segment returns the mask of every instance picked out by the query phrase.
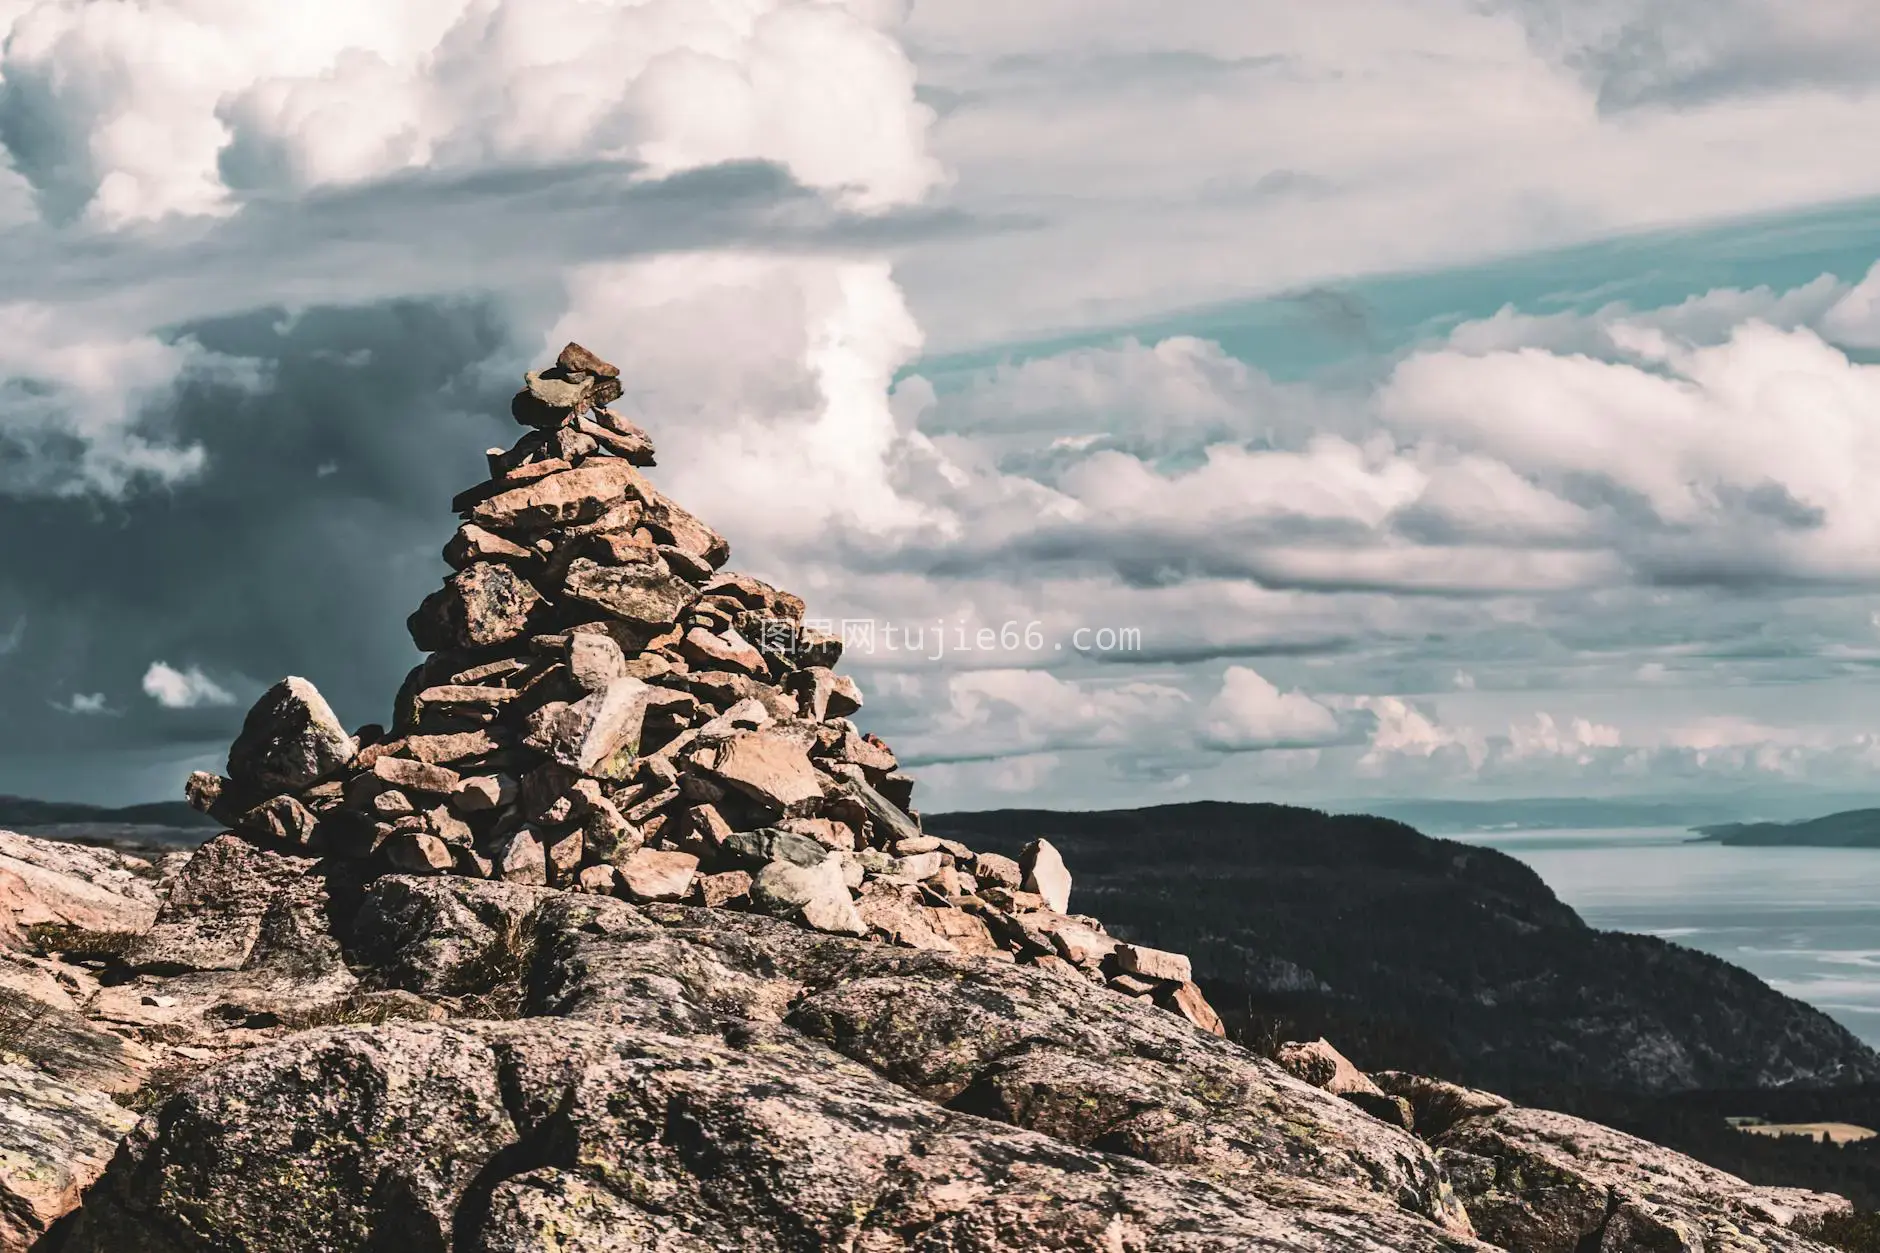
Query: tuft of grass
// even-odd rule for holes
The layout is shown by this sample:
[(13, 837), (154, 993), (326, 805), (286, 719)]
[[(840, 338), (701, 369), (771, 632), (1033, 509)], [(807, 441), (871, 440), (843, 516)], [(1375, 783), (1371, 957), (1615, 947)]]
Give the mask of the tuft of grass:
[(132, 1091), (113, 1094), (111, 1098), (117, 1105), (141, 1116), (147, 1115), (163, 1104), (207, 1066), (200, 1062), (178, 1062), (155, 1067), (149, 1072), (142, 1086)]
[(455, 982), (459, 990), (458, 1016), (472, 1019), (507, 1020), (521, 1017), (526, 995), (526, 982), (529, 969), (533, 965), (536, 934), (532, 919), (526, 919), (515, 930), (504, 932), (497, 943), (485, 950), (474, 963), (465, 968)]
[(409, 999), (364, 993), (281, 1015), (281, 1025), (297, 1030), (334, 1026), (377, 1025), (400, 1020), (429, 1021), (441, 1016), (440, 1007), (414, 996)]
[(37, 954), (49, 956), (56, 954), (71, 958), (109, 960), (120, 958), (138, 938), (137, 932), (99, 931), (58, 923), (39, 923), (26, 927), (25, 938)]

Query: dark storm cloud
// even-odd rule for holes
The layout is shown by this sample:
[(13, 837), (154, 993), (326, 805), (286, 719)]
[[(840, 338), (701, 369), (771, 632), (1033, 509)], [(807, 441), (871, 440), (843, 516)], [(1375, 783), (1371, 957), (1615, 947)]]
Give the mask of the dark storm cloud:
[[(313, 311), (290, 320), (274, 309), (187, 328), (211, 349), (270, 362), (275, 386), (262, 393), (186, 387), (163, 422), (209, 451), (205, 472), (183, 485), (115, 500), (0, 497), (0, 531), (22, 539), (0, 550), (0, 623), (25, 622), (13, 651), (0, 658), (0, 755), (56, 751), (80, 755), (127, 749), (226, 743), (258, 688), (290, 672), (312, 678), (351, 724), (385, 718), (394, 688), (416, 657), (401, 624), (445, 570), (437, 551), (451, 531), (450, 497), (484, 474), (481, 449), (517, 435), (506, 411), (510, 389), (476, 367), (506, 351), (509, 329), (489, 308), (476, 302), (401, 302), (348, 310)], [(166, 710), (142, 691), (143, 673), (154, 660), (201, 671), (238, 699), (234, 706)], [(51, 709), (100, 692), (119, 717), (83, 716)]]
[(662, 252), (746, 246), (814, 251), (891, 247), (937, 238), (1028, 229), (1037, 223), (1018, 217), (977, 217), (956, 208), (911, 208), (864, 216), (845, 212), (768, 161), (720, 164), (658, 180), (636, 180), (634, 168), (615, 163), (485, 171), (467, 175), (414, 172), (361, 187), (314, 192), (293, 199), (258, 197), (229, 219), (177, 219), (121, 232), (52, 234), (35, 222), (0, 233), (0, 271), (9, 274), (7, 298), (72, 304), (99, 303), (144, 325), (174, 325), (188, 319), (236, 315), (264, 304), (343, 305), (502, 289), (556, 280), (565, 266), (599, 258), (616, 260)]

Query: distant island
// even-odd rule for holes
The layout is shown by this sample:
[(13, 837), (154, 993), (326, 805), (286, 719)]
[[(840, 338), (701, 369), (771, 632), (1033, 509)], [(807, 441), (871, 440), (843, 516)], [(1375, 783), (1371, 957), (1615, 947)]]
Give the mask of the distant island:
[(1705, 829), (1746, 820), (1777, 823), (1811, 818), (1825, 812), (1858, 809), (1880, 802), (1871, 792), (1816, 792), (1768, 795), (1739, 791), (1726, 791), (1694, 796), (1575, 797), (1522, 797), (1489, 799), (1357, 798), (1324, 806), (1334, 813), (1365, 814), (1398, 820), (1429, 834), (1467, 834), (1539, 830), (1612, 830), (1634, 828)]
[(1812, 819), (1790, 822), (1729, 823), (1694, 827), (1703, 842), (1735, 846), (1796, 846), (1880, 849), (1880, 808), (1867, 808), (1840, 812)]

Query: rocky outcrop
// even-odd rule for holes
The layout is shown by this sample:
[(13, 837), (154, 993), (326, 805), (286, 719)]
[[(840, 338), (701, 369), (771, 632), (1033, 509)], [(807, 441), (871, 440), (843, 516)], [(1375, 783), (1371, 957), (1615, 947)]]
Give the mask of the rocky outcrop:
[(1846, 1207), (1839, 1199), (1794, 1189), (1758, 1188), (1678, 1154), (1602, 1126), (1549, 1111), (1511, 1107), (1495, 1113), (1465, 1118), (1433, 1139), (1445, 1169), (1484, 1237), (1508, 1248), (1543, 1253), (1576, 1253), (1639, 1248), (1714, 1253), (1798, 1253), (1818, 1247), (1792, 1230), (1794, 1225)]
[(1196, 1179), (962, 1114), (917, 1099), (867, 1070), (788, 1039), (730, 1045), (625, 1027), (490, 1025), (314, 1032), (246, 1059), (202, 1084), (170, 1120), (143, 1124), (82, 1214), (67, 1248), (101, 1253), (136, 1245), (160, 1253), (235, 1247), (299, 1250), (376, 1247), (482, 1250), (672, 1248), (1225, 1249), (1411, 1251), (1480, 1248), (1399, 1216), (1279, 1209)]
[(1428, 1148), (1174, 1016), (1066, 973), (810, 934), (781, 920), (673, 905), (647, 905), (456, 878), (386, 877), (369, 886), (351, 932), (353, 962), (372, 982), (464, 1013), (505, 1005), (515, 1018), (303, 1032), (204, 1076), (141, 1125), (89, 1199), (64, 1248), (101, 1250), (142, 1231), (153, 1249), (280, 1248), (372, 1247), (395, 1238), (425, 1247), (522, 1249), (552, 1226), (586, 1247), (624, 1247), (659, 1236), (713, 1248), (870, 1247), (1109, 1248), (1120, 1238), (1158, 1248), (1479, 1249)]
[[(783, 1248), (1435, 1250), (1749, 1248), (1817, 1253), (1790, 1225), (1841, 1204), (1836, 1199), (1754, 1187), (1618, 1133), (1410, 1075), (1360, 1076), (1323, 1041), (1291, 1052), (1291, 1070), (1070, 969), (823, 934), (771, 916), (460, 877), (387, 875), (359, 883), (350, 859), (299, 859), (224, 836), (170, 872), (162, 912), (138, 940), (105, 959), (21, 954), (89, 977), (62, 1038), (42, 1037), (0, 1082), (6, 1122), (31, 1129), (37, 1157), (0, 1156), (0, 1193), (17, 1229), (11, 1247), (56, 1251), (197, 1250)], [(1375, 1090), (1403, 1103), (1412, 1119), (1376, 1118), (1353, 1100)], [(114, 1059), (86, 1052), (93, 1036), (116, 1044)]]
[(133, 935), (149, 926), (159, 905), (156, 889), (150, 880), (152, 865), (143, 859), (104, 850), (35, 839), (0, 830), (0, 935), (17, 947), (32, 929), (63, 929), (78, 933)]

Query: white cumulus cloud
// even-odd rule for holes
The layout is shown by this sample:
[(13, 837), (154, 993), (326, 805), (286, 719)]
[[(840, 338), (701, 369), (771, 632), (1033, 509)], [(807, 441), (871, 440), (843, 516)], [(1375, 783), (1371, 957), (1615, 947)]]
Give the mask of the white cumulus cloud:
[(230, 3), (226, 0), (39, 0), (16, 11), (0, 59), (0, 138), (55, 220), (83, 215), (109, 227), (176, 214), (225, 214), (247, 195), (363, 182), (414, 169), (467, 169), (581, 160), (635, 161), (656, 177), (739, 159), (775, 161), (799, 180), (866, 210), (915, 201), (943, 177), (922, 146), (931, 111), (914, 100), (914, 68), (888, 31), (901, 14), (877, 0), (747, 0), (725, 4), (680, 0), (340, 0), (316, 5)]
[(142, 690), (161, 706), (171, 709), (188, 709), (209, 706), (225, 707), (236, 704), (236, 696), (205, 674), (198, 665), (179, 669), (159, 660), (151, 663), (142, 680)]
[(1232, 665), (1224, 672), (1221, 689), (1208, 706), (1202, 740), (1209, 747), (1233, 752), (1321, 745), (1340, 737), (1339, 717), (1331, 710), (1300, 691), (1283, 692), (1252, 668)]
[(928, 446), (893, 413), (888, 391), (896, 371), (918, 352), (922, 335), (885, 260), (712, 251), (577, 269), (568, 279), (571, 306), (545, 338), (551, 350), (569, 339), (612, 347), (629, 390), (622, 404), (654, 431), (671, 472), (660, 470), (661, 486), (749, 546), (768, 552), (822, 540), (832, 525), (849, 525), (876, 536), (952, 524), (943, 513), (897, 489), (897, 468), (906, 455), (921, 455)]

